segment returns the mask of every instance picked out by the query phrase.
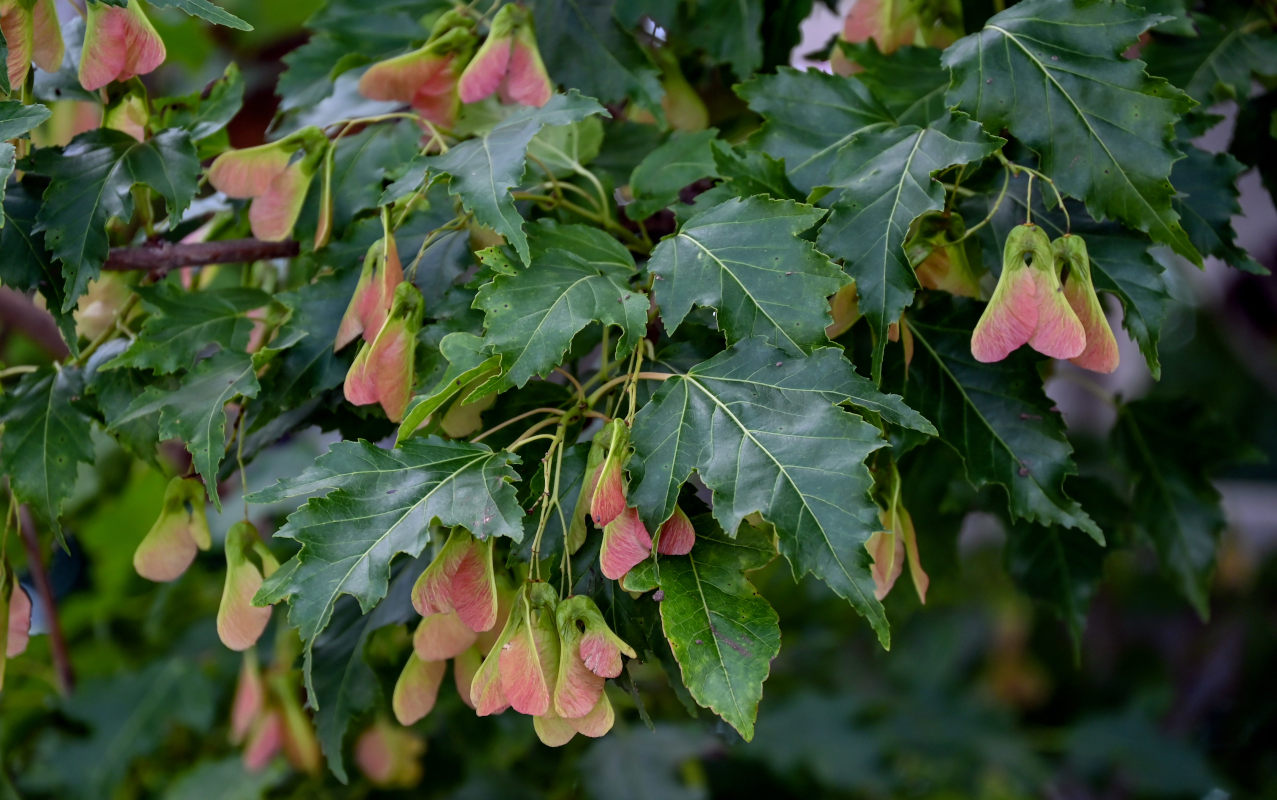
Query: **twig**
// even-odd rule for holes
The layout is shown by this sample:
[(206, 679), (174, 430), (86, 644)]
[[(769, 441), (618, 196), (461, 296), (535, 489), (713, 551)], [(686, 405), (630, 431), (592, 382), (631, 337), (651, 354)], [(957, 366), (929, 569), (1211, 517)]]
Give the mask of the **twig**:
[(52, 316), (45, 310), (38, 307), (25, 295), (7, 287), (0, 287), (0, 318), (5, 328), (21, 332), (50, 355), (59, 360), (69, 356), (69, 351)]
[(74, 678), (67, 645), (58, 618), (52, 587), (42, 560), (35, 526), (30, 510), (24, 505), (19, 508), (19, 515), (21, 534), (28, 561), (28, 565), (37, 591), (46, 609), (52, 657), (61, 692), (68, 696), (74, 688)]
[(133, 247), (112, 249), (103, 269), (111, 271), (148, 271), (153, 275), (161, 276), (174, 269), (191, 266), (245, 262), (267, 259), (296, 257), (300, 251), (300, 245), (294, 239), (276, 242), (253, 239), (241, 239), (207, 242), (174, 244), (164, 241)]

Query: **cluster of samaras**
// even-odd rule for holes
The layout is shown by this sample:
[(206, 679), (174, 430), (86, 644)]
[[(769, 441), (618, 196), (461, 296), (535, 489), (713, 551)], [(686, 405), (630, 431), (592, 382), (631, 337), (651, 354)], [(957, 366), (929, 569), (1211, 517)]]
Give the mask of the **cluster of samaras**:
[(1052, 242), (1041, 228), (1030, 224), (1015, 227), (1008, 236), (1004, 250), (1002, 271), (992, 297), (973, 332), (971, 353), (981, 362), (999, 361), (1024, 344), (1050, 357), (1070, 360), (1085, 369), (1112, 373), (1118, 366), (1119, 354), (1116, 342), (1093, 285), (1087, 248), (1081, 236), (1066, 234)]
[[(487, 37), (479, 48), (474, 18), (459, 9), (447, 12), (436, 22), (425, 45), (416, 50), (372, 65), (361, 77), (358, 90), (369, 99), (410, 104), (428, 130), (452, 127), (461, 104), (477, 102), (495, 94), (504, 102), (540, 107), (550, 100), (554, 90), (539, 53), (530, 17), (524, 8), (511, 3), (502, 7), (493, 19)], [(265, 145), (225, 152), (212, 163), (208, 176), (211, 185), (231, 198), (250, 199), (249, 218), (253, 234), (260, 239), (276, 241), (290, 237), (312, 181), (324, 161), (332, 158), (332, 143), (319, 128), (309, 127)], [(331, 234), (332, 193), (324, 192), (314, 248), (325, 246)]]
[[(604, 691), (605, 679), (620, 675), (623, 655), (635, 656), (633, 649), (610, 630), (593, 600), (580, 594), (562, 599), (548, 584), (530, 579), (515, 590), (493, 567), (493, 540), (479, 540), (457, 528), (414, 586), (413, 605), (423, 618), (413, 637), (413, 650), (395, 688), (393, 706), (398, 721), (408, 726), (433, 709), (448, 659), (454, 660), (454, 677), (459, 695), (482, 717), (510, 708), (533, 717), (536, 733), (546, 745), (561, 746), (578, 733), (596, 738), (611, 729), (615, 715)], [(606, 578), (619, 579), (654, 551), (670, 556), (689, 553), (696, 538), (688, 516), (679, 508), (658, 530), (654, 542), (635, 509), (627, 504), (624, 466), (630, 454), (624, 421), (614, 419), (594, 437), (574, 525), (566, 532), (565, 545), (571, 553), (583, 544), (585, 508), (603, 534), (599, 565)]]

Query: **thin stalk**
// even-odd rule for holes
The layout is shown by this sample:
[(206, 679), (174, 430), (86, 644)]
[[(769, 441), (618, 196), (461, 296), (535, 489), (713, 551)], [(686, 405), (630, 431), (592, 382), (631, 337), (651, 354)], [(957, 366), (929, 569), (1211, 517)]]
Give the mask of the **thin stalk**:
[(247, 501), (248, 487), (245, 463), (243, 457), (243, 448), (245, 435), (243, 425), (247, 410), (247, 401), (241, 399), (239, 410), (236, 420), (236, 459), (241, 482), (241, 497), (243, 504), (244, 521), (249, 521), (249, 510)]
[[(534, 441), (545, 440), (553, 440), (557, 438), (555, 434), (544, 433), (540, 433), (526, 438), (521, 438), (505, 448), (509, 452), (514, 452), (520, 447)], [(543, 426), (533, 426), (536, 427), (545, 427)]]
[(596, 197), (580, 187), (574, 184), (555, 181), (556, 182), (546, 182), (541, 184), (542, 188), (559, 189), (567, 189), (572, 191), (589, 201), (593, 205), (598, 209), (598, 202)]
[(650, 243), (645, 243), (627, 229), (615, 222), (577, 204), (565, 198), (527, 192), (515, 192), (511, 194), (515, 200), (523, 200), (539, 203), (552, 207), (556, 205), (603, 227), (628, 243), (641, 248), (650, 248)]
[(436, 229), (426, 236), (413, 260), (410, 264), (406, 274), (411, 277), (415, 278), (418, 267), (430, 245), (434, 243), (443, 233), (460, 229), (459, 219), (440, 227)]
[[(560, 524), (563, 531), (564, 541), (564, 554), (567, 558), (567, 522), (562, 518), (559, 500), (560, 479), (562, 472), (562, 465), (564, 450), (564, 437), (566, 433), (566, 424), (561, 423), (560, 429), (556, 433), (557, 438), (556, 443), (552, 448), (555, 452), (553, 483), (549, 498), (547, 518), (549, 513), (560, 510)], [(547, 465), (549, 456), (547, 453)]]
[(1031, 205), (1032, 189), (1034, 176), (1030, 174), (1027, 184), (1026, 191), (1025, 207), (1026, 215), (1026, 225), (1032, 225), (1032, 216)]
[(523, 420), (530, 418), (539, 414), (550, 414), (555, 415), (556, 419), (562, 417), (566, 412), (561, 409), (546, 407), (539, 407), (517, 415), (485, 431), (470, 441), (473, 443), (477, 443), (494, 433)]
[[(110, 326), (87, 346), (76, 359), (71, 362), (74, 366), (83, 366), (100, 347), (113, 338), (116, 332), (114, 326)], [(139, 295), (131, 294), (116, 314), (117, 319), (125, 318), (132, 310), (139, 300)]]
[(0, 370), (0, 380), (12, 377), (26, 374), (37, 371), (38, 367), (34, 365), (20, 365)]
[(58, 680), (59, 689), (64, 696), (70, 695), (73, 690), (75, 681), (68, 646), (60, 624), (54, 592), (41, 555), (36, 527), (30, 511), (25, 505), (19, 508), (19, 524), (21, 536), (27, 555), (28, 567), (37, 591), (45, 608), (51, 647), (51, 654)]
[(1004, 181), (1002, 186), (988, 215), (978, 223), (965, 231), (963, 235), (949, 244), (955, 245), (964, 241), (977, 231), (991, 222), (998, 212), (1008, 190), (1010, 178), (1011, 174), (1009, 170), (1004, 170)]
[(566, 370), (561, 367), (556, 366), (553, 371), (563, 376), (573, 387), (580, 401), (584, 402), (586, 398), (585, 392), (581, 383), (576, 377)]
[[(1068, 233), (1071, 229), (1071, 219), (1063, 198), (1054, 180), (1039, 170), (1009, 161), (1002, 153), (998, 152), (996, 156), (1012, 173), (1025, 172), (1030, 176), (1029, 185), (1026, 194), (1026, 214), (1030, 205), (1032, 185), (1032, 181), (1035, 177), (1047, 183), (1051, 188), (1059, 207), (1065, 218), (1066, 225), (1065, 232)], [(1029, 221), (1031, 223), (1031, 212)]]
[(948, 214), (952, 209), (953, 198), (957, 195), (957, 191), (960, 187), (961, 181), (964, 176), (966, 164), (959, 166), (953, 182), (954, 192), (947, 194), (944, 209), (944, 213)]
[(636, 373), (626, 375), (611, 379), (602, 385), (589, 396), (586, 401), (587, 406), (591, 408), (605, 395), (612, 389), (619, 385), (625, 384), (633, 379), (664, 381), (676, 376), (676, 373), (668, 373), (641, 371)]

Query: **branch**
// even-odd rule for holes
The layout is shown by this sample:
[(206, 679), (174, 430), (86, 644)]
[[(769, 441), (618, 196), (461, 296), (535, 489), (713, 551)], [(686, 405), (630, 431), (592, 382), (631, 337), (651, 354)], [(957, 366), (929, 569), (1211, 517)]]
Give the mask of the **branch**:
[(147, 271), (154, 275), (161, 276), (174, 269), (191, 266), (254, 261), (262, 259), (297, 257), (301, 249), (297, 241), (291, 240), (275, 242), (252, 239), (241, 239), (209, 242), (173, 244), (163, 241), (132, 247), (112, 249), (104, 266), (108, 271)]
[(60, 360), (70, 355), (68, 349), (52, 316), (45, 310), (35, 305), (29, 297), (15, 290), (5, 287), (0, 287), (0, 317), (4, 328), (20, 332), (53, 357)]
[(42, 560), (35, 525), (30, 511), (26, 505), (22, 505), (19, 510), (19, 519), (21, 535), (28, 560), (28, 567), (37, 591), (46, 610), (52, 657), (60, 688), (64, 695), (69, 695), (74, 687), (74, 677), (71, 665), (68, 647), (60, 625), (52, 586)]
[[(109, 271), (146, 271), (158, 279), (174, 269), (191, 266), (245, 262), (267, 259), (296, 257), (301, 250), (298, 242), (291, 240), (273, 242), (254, 239), (243, 239), (198, 243), (173, 244), (163, 240), (134, 247), (113, 248), (103, 268)], [(20, 331), (56, 359), (65, 359), (69, 353), (55, 322), (48, 312), (34, 305), (28, 297), (12, 289), (0, 287), (0, 317), (4, 327)]]

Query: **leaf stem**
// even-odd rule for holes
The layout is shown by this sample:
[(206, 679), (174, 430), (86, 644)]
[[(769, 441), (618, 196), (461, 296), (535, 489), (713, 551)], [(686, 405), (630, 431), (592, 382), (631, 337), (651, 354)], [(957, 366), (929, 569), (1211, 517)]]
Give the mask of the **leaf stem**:
[(967, 229), (964, 234), (948, 244), (955, 245), (964, 241), (977, 231), (991, 222), (998, 212), (1008, 190), (1011, 174), (1009, 170), (1004, 170), (1004, 179), (1003, 184), (995, 200), (991, 209), (984, 219), (972, 227)]
[(580, 381), (573, 375), (562, 367), (556, 366), (553, 371), (561, 375), (573, 386), (578, 398), (582, 402), (586, 401), (586, 397), (584, 389)]
[(360, 117), (343, 120), (338, 120), (324, 127), (331, 129), (342, 126), (338, 133), (333, 139), (334, 144), (346, 135), (351, 128), (360, 125), (368, 125), (390, 120), (403, 119), (419, 120), (421, 116), (410, 112), (391, 112), (384, 114), (366, 117)]
[(609, 391), (619, 385), (625, 384), (633, 379), (663, 381), (676, 377), (676, 373), (668, 373), (643, 371), (616, 377), (606, 382), (593, 392), (586, 401), (587, 406), (592, 408), (602, 396), (606, 395)]
[(946, 190), (953, 193), (958, 196), (967, 197), (976, 197), (979, 193), (966, 187), (962, 187), (956, 184), (950, 183), (940, 182), (940, 185)]
[(12, 377), (26, 374), (37, 371), (38, 367), (34, 365), (19, 365), (0, 370), (0, 380)]
[[(534, 435), (519, 439), (509, 445), (505, 449), (509, 452), (514, 452), (520, 447), (534, 441), (545, 440), (556, 440), (558, 435), (549, 433), (539, 433)], [(546, 423), (555, 424), (555, 421), (547, 420), (528, 430), (531, 430), (541, 427), (545, 427)]]
[(512, 197), (516, 200), (524, 200), (552, 206), (558, 206), (603, 227), (630, 245), (646, 250), (649, 246), (627, 229), (618, 223), (603, 215), (596, 213), (562, 197), (553, 197), (548, 195), (525, 192), (513, 192)]
[(247, 499), (248, 492), (249, 494), (245, 463), (243, 457), (243, 448), (245, 435), (243, 423), (247, 413), (247, 400), (240, 399), (239, 410), (236, 420), (236, 458), (241, 484), (241, 497), (243, 504), (244, 520), (249, 521), (249, 509)]
[(540, 185), (543, 187), (557, 190), (568, 189), (576, 193), (587, 200), (598, 209), (598, 202), (596, 197), (577, 185), (571, 183), (557, 182), (559, 181), (551, 182), (548, 181)]
[(471, 440), (472, 443), (477, 443), (494, 433), (523, 420), (530, 418), (539, 414), (551, 414), (561, 418), (566, 412), (561, 409), (548, 407), (540, 407), (522, 413), (504, 421), (494, 427), (490, 428)]
[(432, 143), (438, 144), (440, 154), (448, 153), (449, 148), (445, 141), (443, 136), (437, 126), (423, 117), (419, 117), (418, 121), (426, 127), (430, 134)]
[(406, 273), (410, 277), (415, 278), (418, 267), (430, 245), (434, 243), (443, 233), (461, 229), (461, 221), (459, 218), (438, 228), (437, 228), (425, 237)]
[(947, 195), (944, 210), (946, 214), (952, 210), (953, 198), (957, 196), (961, 181), (964, 175), (967, 164), (959, 165), (959, 167), (953, 181), (953, 191)]
[[(559, 494), (562, 471), (562, 465), (565, 448), (565, 438), (561, 435), (556, 452), (553, 485), (551, 492), (551, 512), (560, 507), (559, 500)], [(567, 552), (567, 522), (561, 519), (560, 523), (563, 530), (564, 540), (564, 552)], [(566, 435), (566, 424), (562, 424), (561, 433)]]

